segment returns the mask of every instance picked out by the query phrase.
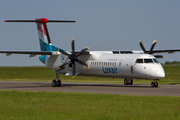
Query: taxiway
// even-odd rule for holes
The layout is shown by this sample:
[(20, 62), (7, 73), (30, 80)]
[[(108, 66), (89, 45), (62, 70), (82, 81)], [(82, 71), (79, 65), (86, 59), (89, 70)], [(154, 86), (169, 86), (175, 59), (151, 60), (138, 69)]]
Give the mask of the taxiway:
[(112, 94), (132, 95), (141, 95), (146, 96), (150, 95), (161, 96), (180, 96), (180, 85), (162, 85), (160, 83), (158, 88), (151, 88), (149, 84), (136, 84), (129, 86), (125, 86), (124, 84), (116, 83), (88, 83), (66, 82), (62, 82), (62, 87), (53, 87), (51, 86), (51, 82), (32, 82), (14, 81), (0, 81), (0, 89), (3, 90), (12, 90), (31, 91), (45, 91), (56, 92), (60, 91), (65, 92), (76, 92), (93, 93)]

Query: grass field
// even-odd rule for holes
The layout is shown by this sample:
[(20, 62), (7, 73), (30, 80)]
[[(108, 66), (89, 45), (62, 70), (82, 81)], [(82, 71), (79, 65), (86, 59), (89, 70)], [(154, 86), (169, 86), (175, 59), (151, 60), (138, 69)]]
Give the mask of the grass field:
[(1, 105), (0, 114), (0, 118), (3, 120), (23, 120), (25, 119), (30, 120), (34, 119), (43, 120), (53, 120), (58, 119), (62, 120), (66, 119), (79, 120), (92, 120), (96, 119), (99, 120), (120, 119), (137, 120), (141, 119), (142, 120), (152, 120), (156, 119), (161, 120), (180, 120), (180, 97), (151, 96), (141, 96), (119, 95), (104, 94), (78, 93), (54, 92), (36, 92), (14, 91), (0, 91), (0, 107)]
[[(51, 69), (47, 67), (0, 67), (0, 80), (7, 81), (46, 81), (51, 82), (53, 78), (54, 80), (55, 78), (55, 72)], [(77, 76), (74, 78), (73, 78), (70, 76), (59, 75), (62, 82), (103, 82), (108, 83), (106, 82), (115, 83), (123, 83), (123, 80), (125, 79), (119, 78), (107, 78), (95, 77), (91, 77)], [(164, 66), (164, 69), (166, 74), (165, 78), (162, 79), (158, 82), (161, 84), (180, 84), (180, 66)], [(150, 80), (138, 80), (134, 79), (134, 84), (138, 83), (149, 83), (152, 81)]]
[[(124, 95), (83, 93), (59, 92), (37, 92), (15, 91), (8, 91), (0, 90), (0, 119), (5, 120), (30, 120), (35, 119), (42, 120), (46, 119), (51, 120), (60, 119), (65, 120), (63, 119), (81, 120), (79, 119), (92, 120), (110, 120), (115, 119), (140, 120), (138, 119), (147, 120), (157, 119), (160, 120), (170, 120), (168, 119), (179, 120), (180, 118), (180, 97), (160, 96), (142, 96)], [(5, 80), (14, 81), (47, 81), (51, 82), (54, 77), (55, 79), (55, 72), (47, 67), (0, 67), (0, 80), (7, 81)], [(80, 77), (78, 76), (74, 78), (62, 75), (61, 76), (62, 82), (68, 81), (75, 82), (104, 82), (123, 83), (123, 79), (102, 78), (96, 77)], [(166, 73), (166, 77), (158, 83), (175, 84), (180, 84), (180, 80), (179, 76), (180, 70), (180, 66), (164, 66)], [(150, 83), (150, 81), (142, 80), (135, 80), (134, 83)]]

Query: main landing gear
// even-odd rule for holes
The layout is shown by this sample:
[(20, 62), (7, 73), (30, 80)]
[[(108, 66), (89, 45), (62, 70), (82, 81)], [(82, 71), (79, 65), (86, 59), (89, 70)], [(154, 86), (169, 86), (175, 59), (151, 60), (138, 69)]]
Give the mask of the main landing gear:
[(56, 71), (56, 80), (53, 80), (52, 83), (52, 87), (60, 87), (61, 85), (61, 80), (59, 79), (60, 73), (59, 71)]
[(153, 87), (158, 87), (158, 82), (156, 81), (152, 82), (151, 82), (150, 86)]
[(125, 78), (124, 81), (124, 85), (133, 85), (133, 79), (129, 79)]

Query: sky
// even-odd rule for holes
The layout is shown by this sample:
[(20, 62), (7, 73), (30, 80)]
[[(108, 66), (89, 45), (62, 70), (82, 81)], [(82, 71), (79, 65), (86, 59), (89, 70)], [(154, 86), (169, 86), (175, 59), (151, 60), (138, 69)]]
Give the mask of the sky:
[[(3, 0), (0, 4), (0, 50), (40, 50), (38, 37), (37, 28), (35, 23), (7, 23), (3, 20), (33, 20), (37, 18), (46, 18), (50, 20), (76, 20), (76, 23), (47, 23), (48, 28), (51, 40), (53, 45), (66, 50), (71, 50), (71, 39), (75, 37), (75, 49), (78, 51), (85, 47), (89, 47), (91, 51), (101, 51), (124, 50), (141, 50), (139, 43), (141, 39), (147, 51), (151, 46), (153, 41), (156, 40), (158, 41), (154, 49), (169, 49), (180, 48), (180, 8), (180, 0), (35, 0)], [(44, 66), (39, 60), (39, 56), (29, 58), (29, 55), (16, 55), (6, 56), (6, 54), (0, 54), (0, 66)], [(165, 55), (165, 59), (158, 59), (159, 62), (163, 63), (166, 61), (180, 61), (180, 52), (170, 54), (164, 53), (161, 55)]]

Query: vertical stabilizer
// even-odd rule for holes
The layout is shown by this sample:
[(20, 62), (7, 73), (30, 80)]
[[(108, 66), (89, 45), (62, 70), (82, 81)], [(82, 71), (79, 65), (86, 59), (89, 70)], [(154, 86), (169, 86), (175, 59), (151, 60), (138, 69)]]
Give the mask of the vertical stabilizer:
[(48, 22), (53, 23), (73, 23), (77, 21), (67, 20), (49, 20), (45, 18), (37, 18), (39, 19), (31, 20), (5, 20), (5, 22), (35, 22), (37, 25), (39, 39), (40, 43), (40, 47), (41, 51), (58, 51), (58, 48), (52, 45), (51, 42), (47, 27), (46, 23)]
[(37, 26), (39, 39), (40, 45), (41, 52), (42, 51), (52, 51), (51, 41), (49, 35), (48, 30), (46, 24), (48, 21), (46, 18), (39, 18), (41, 19), (37, 19), (35, 20), (39, 22), (36, 22)]

